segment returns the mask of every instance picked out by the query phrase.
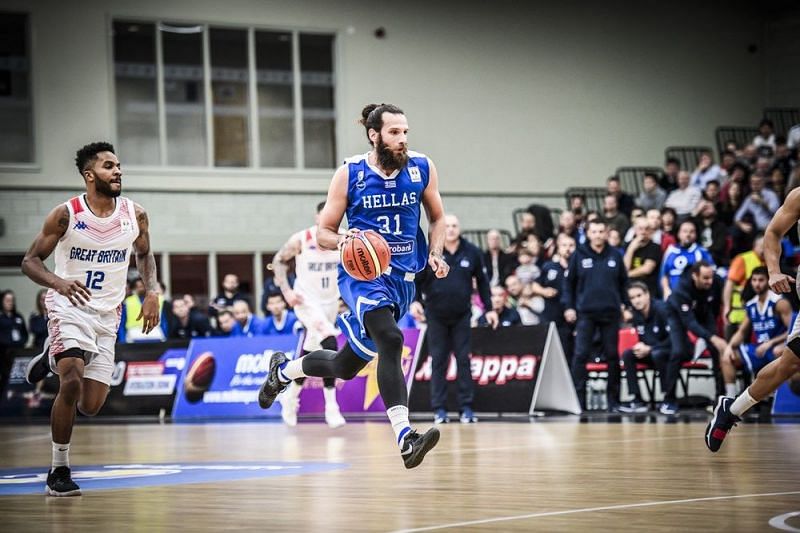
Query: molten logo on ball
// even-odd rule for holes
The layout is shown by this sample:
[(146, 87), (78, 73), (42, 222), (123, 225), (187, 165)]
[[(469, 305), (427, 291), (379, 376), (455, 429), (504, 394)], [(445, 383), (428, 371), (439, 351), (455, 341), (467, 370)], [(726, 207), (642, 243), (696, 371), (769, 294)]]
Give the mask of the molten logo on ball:
[(216, 368), (216, 363), (212, 352), (204, 352), (191, 364), (184, 381), (184, 391), (186, 399), (191, 403), (197, 403), (202, 399), (205, 392), (209, 389), (214, 377)]

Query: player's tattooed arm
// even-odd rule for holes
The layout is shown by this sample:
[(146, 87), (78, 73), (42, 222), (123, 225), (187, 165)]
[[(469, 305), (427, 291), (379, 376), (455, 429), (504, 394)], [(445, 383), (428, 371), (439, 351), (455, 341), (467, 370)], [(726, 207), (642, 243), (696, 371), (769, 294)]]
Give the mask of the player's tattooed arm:
[(160, 305), (158, 293), (159, 289), (155, 260), (150, 246), (149, 221), (146, 211), (140, 205), (135, 205), (135, 212), (139, 230), (139, 235), (133, 244), (136, 260), (137, 269), (146, 288), (146, 296), (137, 320), (143, 320), (142, 330), (146, 335), (160, 323)]
[(21, 266), (22, 272), (37, 284), (53, 289), (69, 299), (75, 305), (86, 304), (90, 298), (90, 292), (81, 281), (68, 281), (56, 275), (47, 268), (44, 262), (52, 253), (60, 240), (69, 228), (70, 216), (67, 206), (62, 204), (51, 211), (46, 218), (41, 231), (35, 238), (25, 255)]
[(283, 291), (289, 288), (288, 275), (288, 262), (299, 254), (301, 250), (301, 244), (299, 240), (293, 236), (283, 245), (273, 258), (272, 263), (272, 268), (276, 285)]

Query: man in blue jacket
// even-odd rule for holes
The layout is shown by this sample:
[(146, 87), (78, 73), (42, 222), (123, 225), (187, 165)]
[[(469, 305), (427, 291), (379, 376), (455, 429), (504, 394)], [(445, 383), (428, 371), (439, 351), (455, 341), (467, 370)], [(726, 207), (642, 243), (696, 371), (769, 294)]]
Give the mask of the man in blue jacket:
[(724, 352), (727, 345), (726, 341), (716, 333), (716, 322), (721, 306), (721, 283), (715, 274), (713, 265), (701, 260), (693, 264), (689, 270), (682, 275), (674, 290), (667, 300), (670, 314), (669, 324), (670, 328), (671, 354), (667, 364), (666, 375), (662, 388), (665, 396), (659, 412), (663, 414), (675, 414), (678, 410), (675, 391), (682, 363), (691, 358), (694, 351), (690, 345), (688, 331), (696, 336), (704, 341), (712, 354), (712, 364), (716, 378), (718, 394), (722, 395), (723, 387), (721, 371), (719, 365), (719, 356)]
[(628, 389), (634, 397), (633, 401), (620, 407), (620, 411), (626, 413), (640, 413), (648, 411), (648, 406), (643, 402), (637, 376), (636, 365), (640, 362), (652, 365), (658, 369), (662, 385), (662, 390), (666, 374), (666, 365), (670, 355), (669, 312), (665, 302), (652, 299), (648, 285), (641, 281), (633, 281), (628, 288), (628, 295), (633, 311), (633, 324), (636, 329), (639, 340), (635, 345), (623, 352), (623, 357)]
[(565, 321), (576, 324), (575, 352), (572, 363), (572, 374), (581, 407), (586, 408), (586, 386), (588, 375), (586, 364), (589, 359), (595, 331), (599, 331), (602, 340), (603, 352), (608, 363), (608, 379), (607, 394), (609, 411), (618, 411), (619, 403), (620, 369), (618, 351), (618, 336), (622, 304), (624, 300), (627, 277), (622, 255), (607, 244), (608, 227), (602, 219), (589, 222), (587, 230), (587, 243), (578, 247), (570, 259), (568, 270), (565, 274), (562, 298)]

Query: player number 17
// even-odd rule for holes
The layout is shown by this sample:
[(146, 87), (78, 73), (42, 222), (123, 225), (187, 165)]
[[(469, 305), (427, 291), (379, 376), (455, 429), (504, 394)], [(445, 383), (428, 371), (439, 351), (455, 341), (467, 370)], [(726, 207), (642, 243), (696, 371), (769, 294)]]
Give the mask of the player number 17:
[(386, 234), (399, 235), (402, 233), (400, 227), (400, 214), (395, 214), (393, 217), (395, 230), (393, 232), (390, 228), (392, 220), (387, 216), (382, 215), (377, 217), (377, 222), (382, 225), (379, 229), (379, 233)]

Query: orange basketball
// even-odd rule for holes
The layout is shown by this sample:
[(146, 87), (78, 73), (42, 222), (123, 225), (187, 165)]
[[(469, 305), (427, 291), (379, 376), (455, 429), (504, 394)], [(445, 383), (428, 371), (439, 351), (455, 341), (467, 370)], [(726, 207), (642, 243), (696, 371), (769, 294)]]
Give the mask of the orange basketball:
[(388, 244), (382, 236), (373, 230), (368, 230), (357, 234), (344, 245), (341, 250), (341, 262), (345, 270), (351, 277), (363, 281), (370, 281), (379, 277), (389, 266), (391, 254)]

